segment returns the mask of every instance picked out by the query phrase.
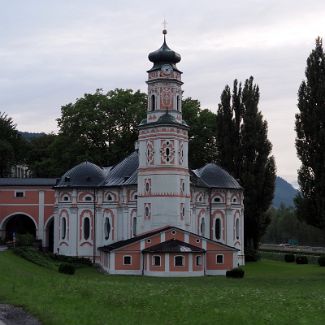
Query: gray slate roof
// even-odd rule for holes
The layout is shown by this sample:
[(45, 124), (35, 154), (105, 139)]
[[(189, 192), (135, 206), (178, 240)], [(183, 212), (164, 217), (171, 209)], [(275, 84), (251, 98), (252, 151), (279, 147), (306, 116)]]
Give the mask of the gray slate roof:
[(105, 170), (94, 164), (90, 162), (86, 161), (86, 162), (81, 163), (71, 169), (64, 174), (61, 178), (56, 187), (60, 188), (63, 187), (95, 187), (101, 185), (105, 179)]
[[(102, 168), (90, 162), (84, 162), (74, 167), (64, 174), (57, 185), (56, 188), (69, 187), (107, 187), (131, 185), (137, 185), (137, 174), (139, 163), (138, 151), (135, 151), (119, 163), (113, 166)], [(242, 189), (239, 184), (230, 174), (220, 167), (214, 164), (208, 164), (197, 170), (189, 170), (191, 184), (198, 187), (213, 188), (219, 188)]]
[(166, 241), (153, 246), (151, 246), (143, 250), (143, 252), (160, 253), (165, 253), (172, 252), (177, 253), (175, 252), (188, 253), (197, 252), (197, 253), (201, 252), (201, 253), (205, 252), (205, 250), (201, 248), (179, 240), (173, 239)]
[(56, 178), (0, 178), (0, 186), (49, 186), (51, 187), (55, 185), (57, 180)]
[(210, 187), (213, 188), (225, 188), (238, 189), (242, 189), (242, 188), (236, 180), (226, 171), (219, 166), (215, 165), (217, 164), (210, 163), (201, 168), (193, 171), (200, 179), (202, 181)]

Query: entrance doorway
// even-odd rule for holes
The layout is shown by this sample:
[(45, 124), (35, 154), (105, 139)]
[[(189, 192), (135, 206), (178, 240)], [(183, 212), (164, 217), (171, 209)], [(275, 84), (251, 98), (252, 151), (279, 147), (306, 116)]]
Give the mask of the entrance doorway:
[(36, 227), (34, 221), (29, 216), (22, 214), (18, 214), (11, 216), (7, 221), (4, 226), (5, 234), (5, 241), (12, 241), (13, 239), (13, 234), (28, 234), (28, 233), (34, 236), (35, 239), (36, 235)]

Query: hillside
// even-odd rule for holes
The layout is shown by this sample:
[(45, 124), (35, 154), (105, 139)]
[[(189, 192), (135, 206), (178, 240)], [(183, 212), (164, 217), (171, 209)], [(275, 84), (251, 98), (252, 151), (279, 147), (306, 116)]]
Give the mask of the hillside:
[(30, 141), (34, 139), (35, 138), (37, 138), (45, 134), (44, 132), (40, 133), (32, 132), (25, 132), (19, 131), (19, 132), (24, 139), (28, 141)]
[(274, 198), (272, 203), (273, 207), (278, 208), (279, 208), (280, 204), (282, 203), (288, 207), (290, 206), (294, 206), (294, 204), (293, 200), (296, 195), (298, 191), (289, 183), (282, 178), (278, 176), (277, 176), (276, 180)]

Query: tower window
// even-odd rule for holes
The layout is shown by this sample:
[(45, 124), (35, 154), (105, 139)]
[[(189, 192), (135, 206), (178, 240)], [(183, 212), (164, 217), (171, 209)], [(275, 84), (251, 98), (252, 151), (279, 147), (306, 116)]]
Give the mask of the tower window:
[(177, 111), (180, 111), (180, 100), (178, 95), (176, 98), (176, 105)]
[(151, 111), (153, 111), (156, 109), (155, 105), (156, 107), (155, 102), (155, 95), (151, 95)]

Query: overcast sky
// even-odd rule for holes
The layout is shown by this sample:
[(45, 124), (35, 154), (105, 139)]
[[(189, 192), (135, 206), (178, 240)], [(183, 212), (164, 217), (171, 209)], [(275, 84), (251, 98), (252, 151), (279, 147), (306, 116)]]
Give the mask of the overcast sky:
[(54, 1), (34, 0), (0, 0), (0, 111), (5, 112), (15, 120), (20, 131), (43, 132), (57, 131), (56, 118), (60, 117), (60, 107), (98, 88), (106, 90), (117, 88), (128, 88), (146, 91), (146, 70), (152, 66), (147, 58), (148, 53), (159, 48), (162, 43), (162, 22), (166, 17), (168, 30), (167, 41), (168, 45), (183, 56), (178, 66), (183, 72), (184, 96), (200, 100), (202, 107), (216, 111), (221, 93), (226, 84), (231, 84), (235, 78), (243, 81), (252, 74), (260, 88), (260, 108), (269, 126), (269, 138), (273, 144), (273, 152), (276, 159), (278, 175), (295, 184), (299, 165), (294, 145), (294, 116), (297, 111), (297, 92), (304, 75), (306, 60), (314, 46), (316, 36), (324, 37), (325, 19), (325, 1), (275, 0), (248, 0), (244, 1), (194, 0), (135, 1), (127, 0), (58, 0)]

